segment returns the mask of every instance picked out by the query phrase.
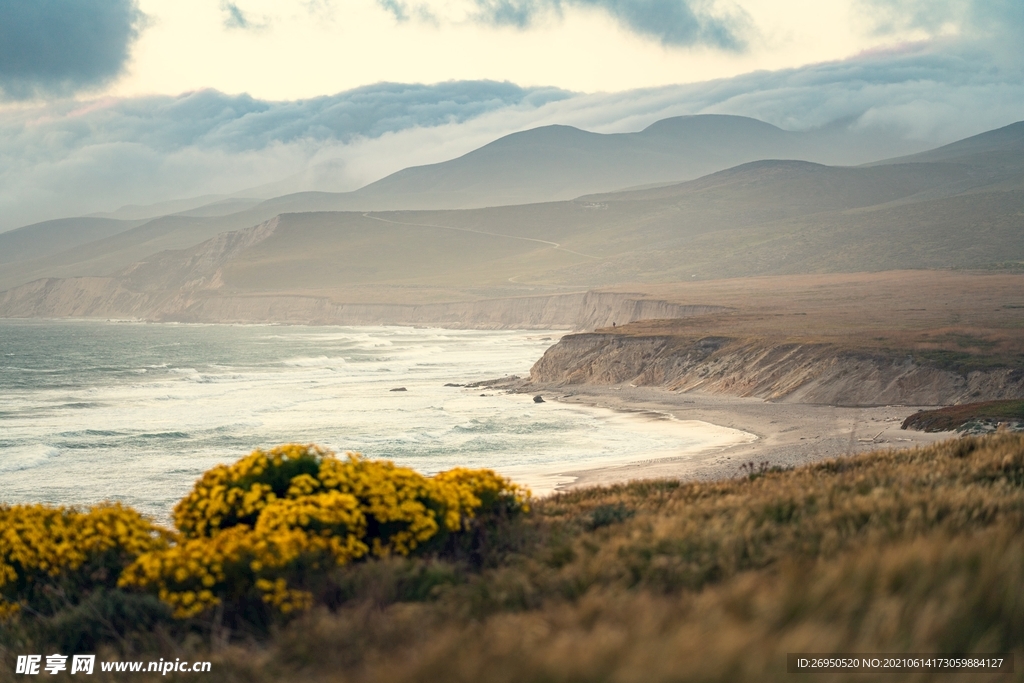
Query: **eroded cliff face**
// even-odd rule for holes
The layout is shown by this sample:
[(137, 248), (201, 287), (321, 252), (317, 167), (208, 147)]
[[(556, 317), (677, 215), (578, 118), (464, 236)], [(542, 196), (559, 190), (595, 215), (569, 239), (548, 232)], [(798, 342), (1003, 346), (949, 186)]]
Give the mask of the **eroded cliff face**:
[(883, 405), (946, 405), (961, 402), (1024, 397), (1024, 370), (1006, 368), (962, 373), (917, 363), (911, 358), (898, 358), (839, 350), (827, 344), (781, 344), (714, 337), (692, 340), (663, 336), (632, 336), (610, 333), (568, 335), (549, 349), (530, 371), (533, 382), (563, 384), (616, 384), (626, 382), (639, 386), (657, 386), (677, 391), (695, 391), (753, 397), (786, 402), (854, 406)]
[(222, 266), (240, 252), (272, 235), (280, 220), (276, 217), (258, 225), (242, 230), (224, 233), (190, 249), (163, 252), (131, 265), (123, 271), (108, 277), (49, 278), (28, 283), (0, 294), (0, 317), (76, 317), (131, 318), (154, 320), (171, 318), (221, 286), (220, 275)]
[(650, 319), (657, 312), (678, 318), (728, 310), (718, 306), (684, 306), (661, 301), (637, 300), (631, 295), (581, 292), (561, 295), (491, 299), (463, 302), (420, 304), (386, 304), (340, 303), (324, 297), (273, 295), (210, 296), (194, 300), (189, 307), (173, 316), (159, 319), (189, 322), (261, 322), (266, 321), (309, 324), (375, 325), (431, 325), (456, 328), (493, 329), (559, 329), (578, 330), (593, 329), (596, 319), (628, 322)]
[(221, 271), (235, 256), (272, 235), (279, 224), (277, 217), (252, 228), (224, 233), (190, 249), (164, 252), (135, 264), (113, 276), (38, 280), (0, 294), (0, 317), (86, 317), (139, 319), (153, 321), (244, 323), (280, 322), (284, 323), (360, 325), (401, 324), (488, 329), (515, 328), (584, 330), (654, 318), (681, 318), (729, 310), (721, 306), (683, 305), (622, 292), (581, 292), (544, 296), (513, 297), (433, 304), (373, 304), (337, 301), (327, 296), (310, 296), (269, 292), (225, 292)]
[(376, 325), (432, 325), (444, 327), (486, 329), (556, 329), (577, 330), (594, 329), (596, 320), (624, 323), (661, 317), (679, 318), (726, 310), (715, 306), (683, 306), (661, 301), (639, 300), (624, 294), (600, 294), (598, 303), (592, 302), (592, 292), (536, 297), (523, 297), (434, 304), (373, 304), (336, 302), (326, 297), (279, 294), (222, 294), (214, 287), (185, 287), (173, 290), (138, 290), (130, 288), (122, 278), (92, 278), (41, 279), (0, 295), (0, 317), (66, 317), (125, 318), (164, 322), (251, 323), (272, 322), (299, 324)]

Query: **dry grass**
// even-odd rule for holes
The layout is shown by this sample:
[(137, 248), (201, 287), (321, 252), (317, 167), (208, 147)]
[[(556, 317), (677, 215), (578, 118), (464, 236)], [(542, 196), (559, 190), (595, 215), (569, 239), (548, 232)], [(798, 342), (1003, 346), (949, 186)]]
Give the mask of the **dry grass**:
[(908, 417), (903, 423), (902, 429), (914, 429), (930, 432), (949, 431), (957, 429), (970, 422), (978, 420), (989, 420), (997, 422), (1003, 420), (1024, 421), (1024, 400), (1003, 400), (964, 404), (933, 410), (920, 411)]
[(847, 351), (914, 355), (922, 363), (958, 370), (997, 366), (1024, 367), (1024, 274), (990, 272), (922, 271), (924, 270), (744, 278), (663, 285), (641, 285), (620, 290), (642, 292), (645, 297), (686, 304), (702, 304), (732, 307), (729, 313), (673, 320), (642, 321), (614, 328), (615, 333), (639, 336), (666, 335), (686, 340), (711, 336), (767, 340), (774, 344), (791, 343), (828, 344)]
[[(498, 531), (473, 560), (456, 557), (364, 563), (340, 571), (330, 610), (322, 607), (280, 628), (267, 640), (215, 648), (213, 681), (432, 682), (558, 682), (785, 681), (787, 652), (1015, 652), (1020, 663), (1024, 647), (1024, 435), (1001, 434), (951, 441), (923, 449), (871, 453), (784, 471), (767, 467), (746, 467), (735, 480), (710, 483), (651, 481), (574, 491), (539, 501), (531, 515)], [(977, 675), (815, 675), (815, 680), (981, 680)], [(198, 659), (207, 646), (198, 640), (171, 651)], [(1019, 675), (985, 676), (987, 680), (1022, 680)]]

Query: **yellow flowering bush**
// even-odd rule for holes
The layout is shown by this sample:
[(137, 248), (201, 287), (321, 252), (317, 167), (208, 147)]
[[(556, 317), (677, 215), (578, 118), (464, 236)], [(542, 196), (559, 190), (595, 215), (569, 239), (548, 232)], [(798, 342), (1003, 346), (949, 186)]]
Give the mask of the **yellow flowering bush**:
[(457, 492), (460, 497), (459, 508), (470, 519), (474, 518), (477, 510), (495, 511), (501, 509), (506, 512), (529, 511), (528, 492), (490, 470), (480, 469), (455, 468), (435, 475), (434, 480), (437, 484)]
[[(176, 527), (185, 536), (191, 538), (210, 536), (222, 529), (241, 524), (254, 526), (259, 514), (268, 503), (291, 493), (301, 495), (303, 483), (311, 484), (320, 467), (320, 462), (327, 452), (314, 446), (286, 445), (267, 451), (258, 450), (231, 465), (219, 465), (205, 472), (192, 489), (174, 508), (173, 519)], [(291, 487), (294, 479), (298, 488)]]
[(27, 606), (36, 612), (49, 612), (65, 603), (76, 601), (85, 592), (97, 587), (113, 585), (124, 566), (142, 554), (167, 548), (173, 534), (156, 526), (137, 512), (117, 504), (104, 503), (83, 511), (74, 508), (31, 505), (0, 506), (0, 619), (9, 617)]
[(259, 537), (246, 527), (239, 526), (223, 531), (210, 538), (188, 539), (166, 550), (144, 555), (126, 569), (119, 582), (122, 587), (156, 588), (159, 598), (170, 606), (176, 618), (193, 617), (222, 602), (237, 604), (243, 602), (256, 590), (264, 602), (286, 612), (308, 606), (312, 597), (307, 591), (288, 589), (287, 577), (278, 575), (307, 550), (302, 543), (302, 533), (297, 531), (270, 539)]
[(365, 530), (365, 519), (354, 497), (330, 491), (293, 499), (275, 500), (264, 506), (254, 528), (240, 524), (208, 536), (186, 539), (169, 548), (144, 555), (125, 570), (119, 583), (123, 587), (156, 588), (160, 599), (172, 607), (177, 618), (193, 617), (225, 599), (232, 604), (242, 601), (255, 589), (262, 600), (285, 613), (309, 606), (311, 596), (308, 591), (287, 588), (288, 578), (301, 580), (301, 570), (305, 568), (319, 569), (340, 565), (367, 554), (367, 547), (360, 539)]
[(173, 519), (182, 537), (176, 545), (142, 554), (121, 576), (120, 585), (155, 591), (180, 619), (195, 616), (220, 603), (239, 605), (254, 597), (284, 613), (307, 607), (314, 598), (308, 587), (329, 569), (369, 556), (405, 555), (441, 546), (449, 535), (466, 530), (484, 512), (507, 514), (525, 510), (529, 492), (488, 470), (459, 469), (429, 477), (386, 461), (365, 460), (354, 453), (343, 459), (315, 446), (293, 445), (255, 452), (231, 465), (220, 465), (206, 472), (174, 510)]

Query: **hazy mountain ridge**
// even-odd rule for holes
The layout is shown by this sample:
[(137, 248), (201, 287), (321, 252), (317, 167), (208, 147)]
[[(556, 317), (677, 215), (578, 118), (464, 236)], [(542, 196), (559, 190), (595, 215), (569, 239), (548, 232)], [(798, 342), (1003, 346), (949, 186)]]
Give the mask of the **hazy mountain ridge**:
[(876, 162), (866, 165), (878, 165), (919, 162), (923, 163), (954, 160), (970, 160), (976, 156), (992, 154), (1001, 155), (1012, 155), (1018, 166), (1023, 162), (1018, 153), (1024, 152), (1024, 120), (1000, 128), (985, 132), (930, 150), (907, 156), (897, 157)]
[[(14, 266), (0, 268), (0, 291), (41, 277), (106, 276), (161, 250), (186, 248), (222, 232), (253, 226), (284, 212), (450, 209), (567, 200), (584, 194), (687, 180), (749, 161), (767, 158), (796, 158), (827, 163), (854, 164), (891, 155), (890, 141), (866, 137), (839, 125), (804, 133), (788, 132), (754, 119), (735, 116), (703, 115), (661, 120), (636, 133), (599, 134), (567, 126), (547, 126), (508, 135), (463, 156), (436, 164), (405, 169), (350, 193), (302, 192), (263, 201), (219, 196), (178, 200), (151, 206), (129, 206), (98, 217), (143, 220), (150, 224), (124, 225), (125, 231), (137, 226), (142, 229), (121, 239), (95, 244), (88, 257), (63, 251), (114, 235), (110, 232), (58, 246), (49, 238), (45, 223), (20, 229), (22, 241), (32, 236), (37, 244), (7, 261)], [(171, 217), (196, 219), (192, 223), (167, 221)]]
[[(221, 297), (308, 297), (336, 304), (422, 305), (556, 295), (629, 282), (649, 283), (758, 275), (889, 270), (907, 268), (963, 268), (1022, 267), (1024, 256), (1024, 157), (999, 147), (1003, 139), (1020, 140), (1017, 125), (944, 148), (940, 160), (839, 167), (794, 160), (760, 160), (722, 170), (691, 181), (645, 189), (589, 195), (570, 201), (461, 210), (283, 213), (261, 239), (253, 241), (223, 235), (193, 247), (209, 230), (250, 226), (273, 202), (217, 218), (168, 216), (52, 257), (6, 267), (0, 283), (48, 268), (70, 276), (76, 268), (106, 275), (113, 290), (158, 295), (152, 302), (181, 298), (197, 278), (185, 275), (199, 254), (216, 253), (216, 287), (203, 285), (206, 315), (213, 315), (212, 300)], [(9, 290), (0, 309), (2, 315), (46, 315), (39, 286)], [(248, 303), (247, 314), (266, 321), (283, 315), (280, 304), (262, 308)], [(684, 121), (669, 121), (634, 135), (659, 135)], [(227, 253), (218, 250), (225, 240), (244, 245)], [(125, 316), (148, 316), (136, 301)], [(497, 149), (515, 142), (506, 138), (491, 144)], [(117, 315), (104, 303), (103, 315)]]
[(54, 220), (27, 226), (6, 232), (0, 233), (0, 265), (43, 258), (124, 232), (141, 224), (142, 220), (126, 220), (96, 217), (80, 217)]
[(884, 152), (858, 142), (855, 135), (837, 128), (795, 133), (744, 116), (702, 115), (663, 119), (636, 133), (599, 134), (568, 126), (552, 125), (510, 134), (458, 158), (435, 164), (406, 168), (350, 193), (302, 193), (271, 199), (263, 204), (292, 212), (307, 201), (314, 210), (394, 210), (471, 208), (565, 200), (589, 193), (659, 183), (688, 180), (749, 161), (768, 158), (797, 159), (851, 165), (883, 156)]

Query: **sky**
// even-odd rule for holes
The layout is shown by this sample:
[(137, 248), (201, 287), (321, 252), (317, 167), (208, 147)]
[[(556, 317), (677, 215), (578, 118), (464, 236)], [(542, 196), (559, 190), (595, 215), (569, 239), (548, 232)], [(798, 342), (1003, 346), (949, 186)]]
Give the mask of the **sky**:
[(703, 113), (748, 115), (793, 131), (833, 124), (883, 133), (924, 146), (937, 145), (1024, 119), (1024, 3), (1015, 0), (405, 0), (0, 0), (0, 231), (43, 220), (200, 195), (268, 196), (301, 189), (350, 190), (409, 165), (449, 159), (510, 132), (558, 122), (604, 133), (637, 130), (667, 116)]

